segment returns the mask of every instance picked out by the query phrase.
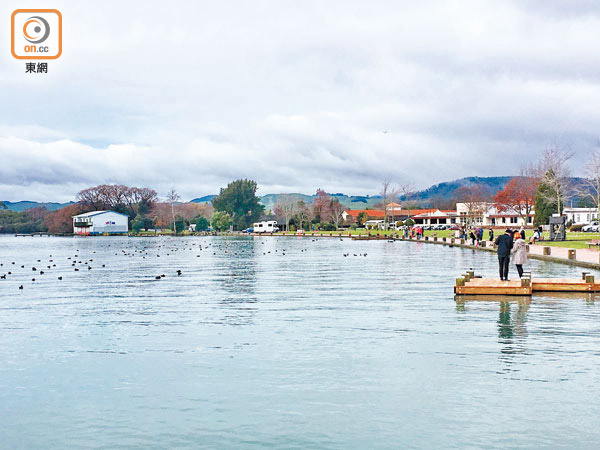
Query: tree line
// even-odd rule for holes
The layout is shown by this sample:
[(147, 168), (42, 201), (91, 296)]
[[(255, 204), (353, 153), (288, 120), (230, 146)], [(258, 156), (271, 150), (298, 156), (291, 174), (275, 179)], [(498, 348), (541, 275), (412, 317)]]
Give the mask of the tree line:
[[(259, 219), (271, 219), (275, 217), (282, 219), (288, 229), (310, 229), (335, 230), (342, 225), (344, 208), (338, 199), (319, 188), (314, 200), (309, 203), (292, 194), (281, 194), (272, 211), (266, 212), (257, 194), (258, 184), (252, 179), (237, 179), (221, 189), (211, 203), (181, 203), (174, 188), (161, 200), (154, 189), (105, 184), (84, 189), (77, 194), (76, 202), (56, 211), (48, 211), (42, 206), (19, 212), (10, 211), (0, 201), (0, 233), (31, 233), (35, 232), (72, 233), (72, 216), (95, 210), (113, 210), (129, 216), (130, 229), (135, 232), (153, 229), (168, 229), (176, 233), (182, 232), (193, 224), (198, 232), (212, 228), (219, 231), (246, 229)], [(562, 213), (566, 201), (576, 199), (576, 206), (595, 207), (600, 211), (600, 142), (595, 151), (590, 153), (584, 168), (585, 178), (574, 184), (569, 164), (574, 153), (567, 148), (554, 145), (543, 151), (539, 159), (521, 166), (519, 175), (511, 179), (503, 189), (493, 194), (486, 185), (476, 184), (457, 188), (452, 199), (432, 199), (427, 206), (442, 209), (454, 209), (457, 202), (465, 203), (470, 218), (482, 215), (487, 204), (494, 203), (501, 212), (510, 211), (522, 217), (527, 224), (527, 217), (535, 210), (535, 225), (546, 224), (553, 213)], [(386, 226), (389, 219), (387, 204), (399, 201), (408, 210), (425, 206), (413, 200), (414, 189), (411, 183), (393, 185), (387, 178), (382, 184), (380, 195), (382, 202), (374, 207), (383, 209)], [(365, 211), (358, 221), (360, 225), (369, 218)]]

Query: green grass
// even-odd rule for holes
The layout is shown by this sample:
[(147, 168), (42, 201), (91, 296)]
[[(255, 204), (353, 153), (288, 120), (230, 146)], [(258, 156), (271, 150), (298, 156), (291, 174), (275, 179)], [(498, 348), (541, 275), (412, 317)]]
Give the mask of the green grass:
[[(578, 249), (583, 248), (588, 248), (587, 242), (594, 240), (600, 240), (600, 233), (567, 232), (567, 241), (551, 241), (547, 240), (541, 241), (543, 245)], [(455, 230), (424, 230), (425, 236), (454, 237)], [(370, 234), (375, 235), (380, 234), (384, 236), (388, 236), (397, 234), (401, 234), (401, 231), (396, 232), (391, 230), (385, 231), (370, 230)], [(366, 235), (368, 230), (362, 229), (346, 230), (341, 234), (347, 235), (349, 231), (352, 235)], [(533, 234), (533, 230), (526, 230), (526, 241), (528, 242), (530, 238)], [(496, 237), (503, 233), (504, 229), (494, 229), (494, 236)], [(489, 241), (489, 232), (485, 228), (483, 239)], [(318, 233), (328, 234), (329, 232), (314, 231)], [(544, 233), (544, 237), (548, 240), (548, 233)], [(333, 232), (334, 236), (338, 232)]]

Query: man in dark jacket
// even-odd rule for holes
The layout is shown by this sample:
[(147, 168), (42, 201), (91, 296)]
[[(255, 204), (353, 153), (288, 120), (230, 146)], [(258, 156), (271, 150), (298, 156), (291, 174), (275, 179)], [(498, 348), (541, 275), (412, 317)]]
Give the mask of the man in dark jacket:
[(495, 243), (497, 246), (497, 251), (499, 262), (499, 269), (500, 279), (507, 281), (508, 279), (508, 274), (510, 258), (510, 254), (513, 244), (512, 231), (508, 228), (505, 233), (501, 235), (496, 238)]

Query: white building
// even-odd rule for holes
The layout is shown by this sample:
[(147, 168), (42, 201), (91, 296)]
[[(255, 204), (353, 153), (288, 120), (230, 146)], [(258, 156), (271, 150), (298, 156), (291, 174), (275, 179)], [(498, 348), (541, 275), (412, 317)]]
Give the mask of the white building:
[(456, 211), (450, 210), (441, 210), (438, 209), (434, 210), (425, 210), (427, 211), (412, 216), (412, 218), (416, 224), (431, 225), (440, 224), (451, 225), (457, 223), (458, 215)]
[(128, 216), (114, 211), (93, 211), (87, 213), (81, 214), (73, 217), (73, 233), (80, 235), (120, 234), (128, 233)]
[(598, 208), (574, 208), (564, 207), (563, 213), (566, 217), (567, 222), (571, 221), (573, 225), (574, 224), (584, 225), (598, 219)]
[[(372, 229), (383, 230), (384, 228), (384, 220), (367, 220), (365, 223), (365, 227), (368, 229)], [(392, 229), (393, 229), (393, 225), (388, 224), (391, 228)]]
[(491, 226), (532, 226), (535, 214), (535, 211), (531, 210), (526, 222), (521, 215), (525, 215), (525, 211), (520, 212), (508, 210), (500, 211), (498, 207), (492, 203), (480, 202), (482, 203), (457, 203), (457, 213), (461, 224), (468, 224), (486, 227)]

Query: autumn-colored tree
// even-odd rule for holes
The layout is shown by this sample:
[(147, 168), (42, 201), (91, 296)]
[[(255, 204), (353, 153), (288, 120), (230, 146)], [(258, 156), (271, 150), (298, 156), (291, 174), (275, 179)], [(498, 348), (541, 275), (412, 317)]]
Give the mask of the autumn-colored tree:
[(209, 220), (213, 215), (214, 209), (211, 204), (203, 203), (185, 203), (173, 204), (173, 210), (171, 203), (163, 202), (158, 202), (153, 207), (149, 214), (157, 228), (169, 227), (173, 227), (173, 217), (179, 218), (189, 225), (191, 223), (197, 218), (202, 217)]
[(49, 213), (49, 211), (43, 206), (40, 206), (36, 207), (30, 208), (24, 211), (25, 214), (33, 221), (40, 221), (44, 219)]
[(313, 201), (312, 205), (313, 211), (313, 216), (318, 218), (322, 221), (327, 220), (330, 215), (330, 208), (331, 198), (324, 190), (318, 189), (316, 193), (316, 197)]
[(87, 209), (92, 211), (103, 210), (114, 210), (129, 215), (130, 219), (138, 214), (145, 214), (151, 210), (157, 199), (157, 193), (153, 189), (145, 188), (130, 187), (122, 185), (101, 185), (89, 188), (80, 191), (77, 195), (77, 200)]
[(47, 214), (44, 218), (44, 223), (50, 233), (69, 233), (73, 232), (73, 221), (72, 217), (87, 211), (85, 207), (79, 203), (74, 203)]
[(513, 177), (507, 184), (503, 190), (497, 192), (493, 199), (499, 212), (511, 212), (520, 216), (523, 220), (525, 224), (528, 223), (528, 218), (531, 214), (533, 210), (535, 202), (535, 198), (538, 185), (538, 180), (533, 177)]

